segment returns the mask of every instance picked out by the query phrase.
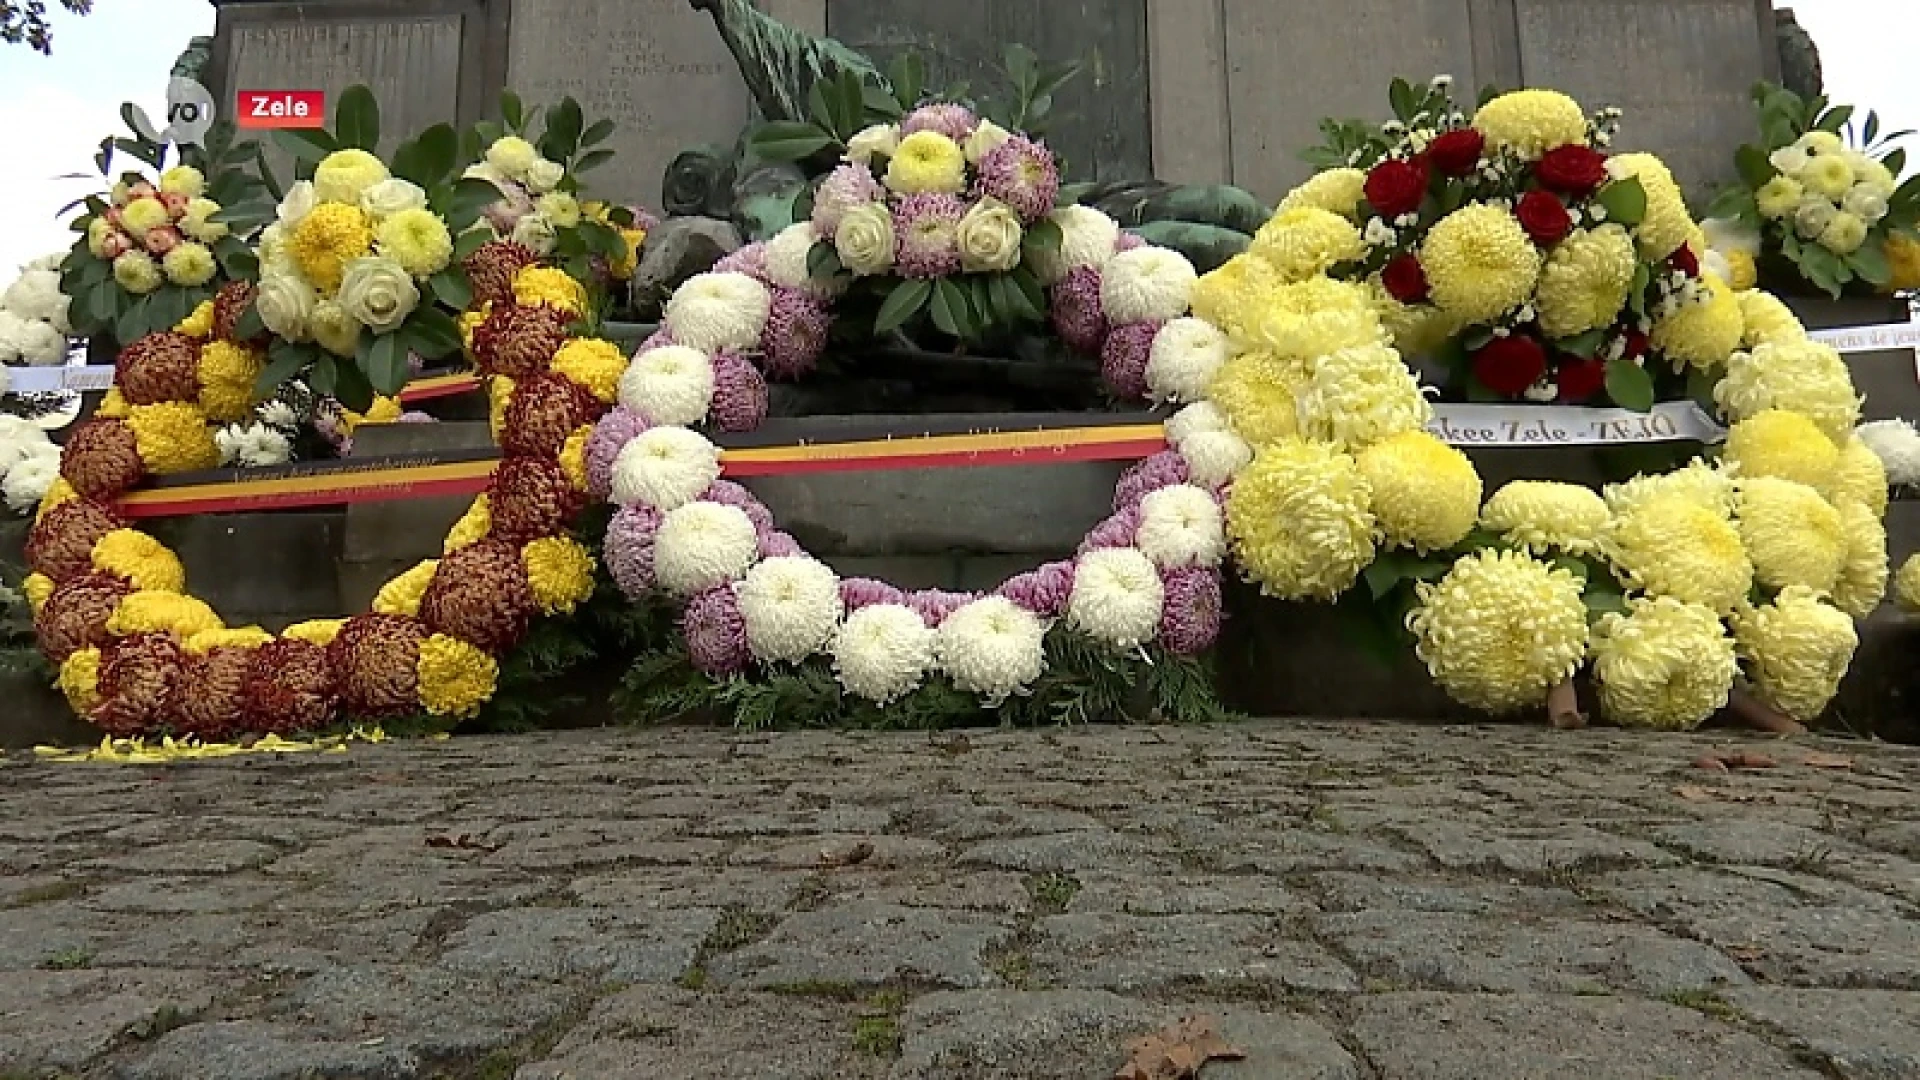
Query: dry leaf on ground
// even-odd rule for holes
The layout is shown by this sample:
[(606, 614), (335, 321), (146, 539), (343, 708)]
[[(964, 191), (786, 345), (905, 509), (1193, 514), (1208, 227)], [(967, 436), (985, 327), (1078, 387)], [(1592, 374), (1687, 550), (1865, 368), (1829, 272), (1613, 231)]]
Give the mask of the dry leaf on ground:
[(1815, 751), (1810, 751), (1803, 756), (1799, 763), (1806, 767), (1827, 769), (1848, 770), (1854, 768), (1856, 762), (1854, 757)]
[(1732, 751), (1703, 754), (1692, 762), (1694, 768), (1717, 771), (1747, 769), (1771, 769), (1778, 766), (1778, 761), (1769, 755), (1748, 751)]
[(455, 835), (429, 835), (425, 840), (426, 847), (435, 848), (473, 850), (491, 853), (498, 851), (504, 845), (487, 843), (470, 834), (463, 833)]
[(1236, 1061), (1245, 1059), (1245, 1052), (1229, 1044), (1218, 1030), (1217, 1021), (1211, 1016), (1186, 1017), (1154, 1033), (1127, 1042), (1128, 1059), (1114, 1075), (1113, 1080), (1194, 1080), (1209, 1061)]

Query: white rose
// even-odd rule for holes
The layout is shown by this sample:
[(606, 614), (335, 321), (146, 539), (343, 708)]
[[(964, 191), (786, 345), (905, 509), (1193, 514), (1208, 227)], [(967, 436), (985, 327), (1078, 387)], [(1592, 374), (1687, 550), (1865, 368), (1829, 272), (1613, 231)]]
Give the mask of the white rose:
[(270, 271), (262, 275), (255, 305), (263, 323), (269, 331), (289, 342), (305, 341), (308, 337), (310, 321), (318, 298), (313, 288), (295, 276)]
[(890, 156), (899, 148), (900, 130), (896, 125), (878, 124), (865, 128), (848, 141), (847, 159), (860, 164), (869, 164), (875, 156)]
[(523, 138), (509, 135), (495, 141), (485, 153), (485, 161), (513, 180), (522, 180), (527, 176), (529, 169), (541, 158), (537, 150)]
[(534, 211), (523, 216), (514, 224), (510, 236), (511, 240), (542, 256), (550, 254), (555, 246), (556, 240), (554, 223), (543, 214)]
[(378, 257), (364, 257), (353, 260), (347, 265), (338, 294), (337, 301), (342, 310), (377, 333), (389, 332), (397, 328), (417, 307), (421, 295), (410, 274), (394, 261)]
[(396, 177), (390, 177), (371, 186), (361, 195), (361, 208), (376, 219), (382, 219), (407, 210), (424, 209), (428, 203), (425, 191), (409, 181)]
[(295, 183), (288, 189), (277, 210), (277, 218), (280, 224), (290, 229), (299, 224), (313, 209), (317, 200), (314, 186), (311, 180), (303, 180)]
[(1885, 218), (1889, 211), (1888, 201), (1884, 196), (1869, 185), (1863, 184), (1852, 189), (1845, 198), (1844, 209), (1858, 216), (1871, 225)]
[(857, 276), (869, 276), (884, 273), (893, 266), (896, 241), (892, 215), (884, 204), (876, 203), (851, 209), (843, 218), (834, 236), (834, 244), (843, 265)]
[(964, 151), (968, 161), (976, 165), (989, 154), (1011, 138), (1011, 134), (990, 120), (982, 118), (973, 133), (964, 144)]
[(1009, 271), (1019, 263), (1023, 233), (1017, 215), (996, 200), (984, 199), (968, 210), (956, 229), (956, 241), (964, 270), (971, 272)]
[(1796, 210), (1794, 215), (1795, 229), (1803, 238), (1812, 239), (1818, 237), (1826, 228), (1837, 212), (1837, 208), (1826, 199), (1816, 196), (1811, 196), (1804, 200)]
[(1768, 160), (1777, 171), (1790, 177), (1795, 176), (1808, 165), (1809, 157), (1808, 153), (1800, 147), (1790, 145), (1773, 151)]
[(553, 191), (565, 176), (565, 167), (556, 162), (542, 158), (533, 163), (527, 170), (526, 183), (532, 193), (538, 195)]

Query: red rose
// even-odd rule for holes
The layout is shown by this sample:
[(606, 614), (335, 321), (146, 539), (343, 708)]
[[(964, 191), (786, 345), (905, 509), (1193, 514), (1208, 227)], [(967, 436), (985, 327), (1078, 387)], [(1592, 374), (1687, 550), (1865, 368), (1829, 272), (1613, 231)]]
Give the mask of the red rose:
[(1535, 177), (1545, 188), (1572, 196), (1585, 196), (1597, 190), (1607, 179), (1605, 156), (1595, 150), (1579, 145), (1567, 145), (1546, 152), (1535, 167)]
[(1428, 176), (1424, 161), (1413, 160), (1388, 159), (1375, 166), (1367, 176), (1364, 186), (1366, 199), (1378, 216), (1389, 219), (1417, 211), (1426, 195)]
[(1582, 402), (1592, 397), (1602, 389), (1605, 382), (1606, 362), (1598, 358), (1588, 359), (1569, 358), (1558, 368), (1557, 377), (1560, 401), (1573, 403)]
[(1688, 276), (1696, 278), (1700, 276), (1700, 265), (1698, 257), (1689, 244), (1684, 243), (1668, 257), (1669, 266), (1684, 273)]
[(1382, 273), (1382, 285), (1391, 296), (1402, 303), (1413, 303), (1427, 299), (1429, 292), (1429, 285), (1421, 263), (1414, 254), (1408, 253), (1396, 257), (1387, 264)]
[(1445, 176), (1463, 177), (1476, 172), (1485, 144), (1484, 136), (1477, 129), (1465, 128), (1447, 132), (1438, 136), (1429, 144), (1427, 152), (1435, 169)]
[(1541, 190), (1528, 191), (1520, 200), (1515, 212), (1522, 226), (1532, 240), (1542, 247), (1551, 246), (1566, 238), (1572, 230), (1573, 222), (1566, 208), (1556, 196)]
[(1493, 339), (1473, 355), (1473, 373), (1484, 386), (1506, 397), (1517, 397), (1537, 382), (1546, 369), (1546, 354), (1541, 345), (1530, 337), (1510, 335)]
[(1623, 355), (1625, 359), (1632, 360), (1646, 355), (1650, 346), (1650, 340), (1646, 334), (1636, 329), (1627, 330), (1624, 336), (1624, 350)]

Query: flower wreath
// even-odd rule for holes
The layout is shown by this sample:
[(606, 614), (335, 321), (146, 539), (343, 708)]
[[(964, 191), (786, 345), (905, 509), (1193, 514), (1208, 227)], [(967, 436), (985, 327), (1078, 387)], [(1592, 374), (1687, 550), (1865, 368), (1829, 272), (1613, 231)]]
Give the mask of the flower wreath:
[(240, 733), (285, 733), (318, 729), (340, 718), (373, 719), (407, 715), (470, 716), (494, 694), (500, 654), (522, 637), (534, 615), (569, 613), (593, 592), (594, 560), (567, 528), (586, 501), (585, 446), (593, 423), (611, 402), (625, 358), (615, 344), (569, 334), (588, 303), (583, 286), (516, 245), (495, 242), (464, 260), (477, 299), (490, 306), (472, 336), (500, 383), (502, 461), (489, 488), (447, 535), (444, 558), (423, 562), (382, 587), (368, 615), (296, 624), (277, 636), (255, 627), (228, 629), (205, 603), (185, 593), (185, 572), (176, 554), (119, 518), (112, 501), (146, 477), (207, 468), (216, 463), (215, 425), (245, 412), (265, 361), (262, 340), (244, 340), (237, 326), (254, 298), (252, 285), (230, 284), (174, 330), (147, 336), (124, 349), (117, 362), (114, 405), (75, 431), (28, 540), (28, 593), (40, 643), (75, 711), (114, 736), (160, 732), (212, 740)]

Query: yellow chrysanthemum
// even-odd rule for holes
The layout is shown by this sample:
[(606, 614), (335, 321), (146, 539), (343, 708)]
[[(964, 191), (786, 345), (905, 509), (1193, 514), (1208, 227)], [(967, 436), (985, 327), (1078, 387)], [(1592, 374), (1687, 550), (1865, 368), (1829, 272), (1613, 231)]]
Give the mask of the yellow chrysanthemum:
[(36, 513), (36, 523), (54, 508), (80, 497), (65, 477), (55, 479), (44, 495)]
[(1574, 484), (1543, 481), (1511, 481), (1496, 491), (1480, 512), (1480, 525), (1535, 555), (1562, 553), (1576, 556), (1597, 553), (1613, 515), (1602, 497), (1590, 488)]
[(594, 590), (595, 563), (586, 548), (569, 536), (554, 536), (531, 541), (522, 550), (522, 557), (531, 591), (540, 609), (547, 615), (567, 614), (591, 597)]
[(1665, 164), (1653, 155), (1645, 153), (1619, 155), (1609, 160), (1609, 173), (1617, 178), (1637, 178), (1646, 194), (1646, 210), (1643, 219), (1633, 230), (1641, 253), (1655, 260), (1664, 260), (1684, 244), (1697, 228), (1687, 209), (1683, 193)]
[(1725, 515), (1683, 495), (1657, 495), (1639, 502), (1630, 512), (1617, 515), (1602, 542), (1602, 550), (1627, 584), (1652, 596), (1669, 596), (1725, 614), (1746, 599), (1752, 587), (1755, 572), (1739, 531)]
[(211, 299), (198, 304), (191, 314), (174, 327), (175, 332), (194, 338), (203, 340), (212, 337), (214, 330), (214, 305)]
[(208, 605), (197, 598), (173, 592), (144, 591), (133, 593), (121, 600), (106, 623), (106, 630), (115, 637), (143, 633), (169, 633), (184, 640), (204, 631), (224, 629), (223, 623)]
[(1478, 202), (1455, 211), (1433, 225), (1422, 245), (1421, 258), (1429, 281), (1431, 302), (1463, 324), (1490, 322), (1530, 301), (1541, 271), (1542, 255), (1510, 211)]
[(1367, 248), (1359, 230), (1349, 221), (1329, 211), (1310, 207), (1303, 207), (1276, 214), (1258, 230), (1248, 252), (1263, 260), (1285, 281), (1299, 282), (1325, 272), (1340, 264), (1359, 260), (1365, 256)]
[(477, 543), (486, 538), (492, 527), (489, 496), (484, 493), (478, 495), (463, 516), (451, 527), (444, 541), (443, 552), (449, 555)]
[(1847, 560), (1849, 547), (1843, 516), (1811, 486), (1771, 477), (1743, 477), (1738, 484), (1738, 527), (1760, 583), (1778, 590), (1798, 585), (1823, 595), (1831, 593)]
[(1613, 324), (1626, 304), (1637, 266), (1637, 256), (1633, 239), (1624, 227), (1607, 223), (1595, 229), (1575, 231), (1552, 250), (1541, 273), (1536, 300), (1541, 327), (1548, 336), (1558, 338), (1571, 337)]
[(104, 419), (125, 419), (129, 414), (130, 406), (117, 387), (111, 387), (105, 393), (95, 415)]
[(1374, 557), (1372, 493), (1354, 458), (1325, 444), (1287, 438), (1262, 449), (1235, 480), (1227, 504), (1227, 526), (1242, 573), (1266, 595), (1287, 599), (1333, 599), (1350, 586)]
[(148, 196), (131, 200), (121, 211), (121, 226), (136, 239), (144, 239), (148, 231), (167, 225), (171, 217), (164, 205), (156, 198)]
[(1574, 675), (1586, 655), (1589, 625), (1580, 582), (1572, 573), (1519, 552), (1485, 549), (1460, 559), (1440, 582), (1417, 584), (1418, 606), (1406, 620), (1416, 639), (1416, 651), (1437, 684), (1454, 699), (1477, 710), (1498, 714), (1542, 704), (1553, 686)]
[(469, 361), (473, 360), (472, 350), (474, 335), (478, 328), (485, 323), (490, 316), (492, 309), (492, 302), (484, 302), (476, 307), (463, 312), (458, 318), (457, 323), (462, 343), (463, 351)]
[(389, 170), (379, 158), (364, 150), (348, 149), (331, 153), (316, 166), (313, 181), (315, 198), (324, 206), (328, 204), (347, 204), (356, 206), (367, 189), (390, 177)]
[(530, 266), (519, 271), (513, 279), (513, 290), (516, 302), (524, 306), (546, 305), (558, 308), (577, 317), (586, 311), (588, 296), (584, 286), (562, 270), (548, 267)]
[(907, 195), (926, 193), (957, 194), (966, 187), (966, 157), (963, 149), (952, 139), (936, 131), (922, 130), (905, 136), (888, 162), (885, 178), (886, 186), (894, 192)]
[(1753, 290), (1758, 283), (1758, 268), (1756, 259), (1753, 253), (1743, 250), (1735, 250), (1723, 253), (1728, 273), (1727, 282), (1737, 293)]
[(1655, 498), (1671, 496), (1678, 497), (1726, 518), (1732, 515), (1735, 498), (1734, 478), (1729, 471), (1697, 458), (1680, 469), (1653, 475), (1642, 474), (1622, 483), (1608, 485), (1602, 493), (1609, 508), (1616, 516), (1627, 514)]
[(324, 202), (318, 205), (291, 230), (285, 241), (286, 255), (310, 284), (330, 295), (338, 290), (348, 263), (369, 253), (374, 238), (368, 216), (356, 205), (338, 202)]
[(488, 378), (489, 410), (489, 428), (493, 440), (497, 445), (504, 430), (506, 413), (510, 405), (514, 391), (514, 380), (505, 376), (496, 375)]
[(1714, 389), (1714, 398), (1724, 415), (1737, 422), (1769, 409), (1782, 409), (1807, 415), (1837, 446), (1845, 442), (1859, 421), (1860, 401), (1845, 362), (1832, 347), (1807, 339), (1758, 345), (1751, 350), (1732, 354), (1725, 374)]
[(1362, 450), (1357, 459), (1360, 471), (1372, 491), (1371, 508), (1384, 547), (1408, 547), (1420, 554), (1451, 547), (1465, 538), (1477, 521), (1482, 493), (1482, 480), (1466, 455), (1422, 430), (1410, 430), (1389, 437)]
[(151, 536), (138, 530), (122, 528), (111, 531), (97, 540), (90, 554), (91, 563), (96, 570), (115, 574), (129, 582), (136, 590), (159, 592), (182, 592), (186, 583), (185, 569), (177, 555)]
[(1889, 484), (1884, 462), (1855, 434), (1840, 450), (1832, 472), (1824, 478), (1816, 478), (1813, 484), (1836, 507), (1850, 502), (1859, 503), (1877, 519), (1886, 515), (1889, 501)]
[(1249, 323), (1255, 345), (1292, 360), (1312, 360), (1340, 350), (1387, 345), (1389, 337), (1366, 285), (1338, 281), (1317, 275), (1300, 282), (1274, 285), (1256, 299)]
[(1297, 411), (1297, 395), (1306, 383), (1305, 365), (1298, 361), (1284, 359), (1269, 350), (1260, 349), (1241, 353), (1222, 365), (1208, 388), (1208, 399), (1225, 414), (1235, 433), (1255, 448), (1300, 434)]
[(1852, 620), (1846, 614), (1820, 600), (1813, 591), (1798, 587), (1785, 589), (1769, 604), (1736, 612), (1732, 622), (1736, 644), (1747, 663), (1747, 670), (1762, 698), (1789, 717), (1804, 723), (1816, 720), (1836, 694), (1859, 642)]
[(1739, 667), (1733, 640), (1718, 614), (1708, 608), (1667, 597), (1630, 599), (1628, 614), (1606, 614), (1593, 628), (1590, 649), (1593, 661), (1593, 680), (1605, 717), (1623, 726), (1661, 730), (1693, 730), (1727, 704)]
[(1798, 341), (1806, 337), (1806, 331), (1798, 319), (1786, 305), (1775, 296), (1762, 290), (1748, 289), (1737, 294), (1743, 324), (1742, 347), (1749, 349), (1762, 344)]
[(288, 627), (282, 632), (282, 637), (303, 642), (324, 648), (332, 643), (346, 623), (344, 619), (307, 620)]
[(131, 407), (125, 422), (135, 435), (138, 452), (149, 471), (157, 475), (167, 475), (217, 467), (221, 456), (203, 415), (196, 404), (170, 402), (160, 404)]
[(1530, 160), (1538, 159), (1548, 150), (1585, 142), (1588, 131), (1587, 119), (1579, 104), (1565, 94), (1543, 89), (1526, 89), (1500, 95), (1479, 108), (1472, 123), (1494, 146), (1509, 150), (1518, 156)]
[(159, 288), (164, 281), (161, 269), (149, 255), (143, 251), (134, 250), (123, 253), (114, 260), (113, 271), (115, 282), (128, 291), (137, 295), (145, 295)]
[(1854, 185), (1854, 173), (1852, 167), (1840, 156), (1820, 155), (1809, 159), (1804, 167), (1796, 173), (1796, 177), (1807, 190), (1836, 202), (1842, 199)]
[(1729, 430), (1723, 457), (1740, 475), (1750, 477), (1774, 477), (1814, 486), (1826, 484), (1839, 463), (1840, 451), (1829, 437), (1805, 415), (1780, 409), (1768, 409), (1733, 425)]
[(1894, 597), (1898, 605), (1907, 612), (1920, 613), (1920, 553), (1909, 557), (1895, 576), (1894, 587)]
[(434, 634), (421, 643), (416, 668), (419, 696), (423, 708), (431, 715), (461, 718), (475, 716), (495, 692), (498, 678), (498, 665), (492, 657), (470, 644), (445, 635)]
[(1740, 306), (1731, 288), (1713, 274), (1704, 274), (1700, 280), (1703, 295), (1695, 302), (1683, 304), (1654, 323), (1651, 336), (1651, 344), (1666, 356), (1677, 372), (1688, 366), (1709, 371), (1724, 364), (1741, 344), (1744, 327)]
[(161, 261), (162, 268), (168, 280), (176, 285), (192, 288), (204, 285), (213, 278), (219, 269), (212, 253), (206, 246), (196, 242), (182, 242), (169, 251)]
[(1853, 618), (1863, 621), (1875, 611), (1886, 595), (1889, 576), (1889, 564), (1886, 531), (1879, 517), (1860, 502), (1846, 502), (1839, 506), (1847, 543), (1846, 557), (1832, 594), (1832, 603)]
[(1870, 228), (1867, 222), (1858, 215), (1842, 210), (1831, 217), (1817, 239), (1819, 245), (1836, 254), (1843, 256), (1850, 255), (1859, 250), (1865, 242)]
[(227, 341), (211, 341), (201, 348), (199, 373), (202, 389), (199, 401), (202, 410), (214, 423), (234, 423), (244, 418), (252, 407), (254, 387), (265, 366), (264, 357), (259, 351)]
[(206, 185), (204, 175), (201, 170), (188, 165), (179, 165), (168, 169), (160, 175), (160, 189), (165, 192), (184, 196), (189, 199), (198, 198), (204, 194)]
[(578, 427), (565, 441), (556, 460), (569, 481), (578, 491), (587, 492), (590, 487), (586, 458), (586, 447), (593, 431), (593, 424)]
[(624, 244), (622, 256), (608, 260), (608, 272), (614, 279), (623, 281), (630, 279), (637, 268), (640, 256), (647, 235), (645, 230), (636, 228), (623, 228), (618, 230)]
[(102, 658), (99, 649), (90, 647), (76, 651), (62, 664), (58, 676), (57, 684), (74, 712), (84, 716), (99, 704), (98, 683)]
[(611, 403), (617, 400), (620, 379), (628, 364), (628, 356), (616, 345), (605, 340), (581, 338), (569, 341), (556, 352), (551, 363), (552, 370), (587, 390), (604, 403)]
[(1282, 282), (1279, 273), (1263, 259), (1247, 252), (1233, 257), (1216, 269), (1200, 277), (1192, 290), (1190, 308), (1193, 315), (1221, 329), (1235, 343), (1243, 346), (1251, 342), (1254, 330), (1258, 327), (1263, 297)]
[(205, 655), (217, 649), (256, 649), (274, 640), (273, 635), (257, 626), (243, 628), (207, 630), (196, 633), (187, 638), (184, 644), (186, 652), (197, 655)]
[(36, 618), (56, 588), (56, 583), (46, 575), (36, 572), (28, 575), (22, 580), (21, 591), (27, 600), (31, 614)]
[(1805, 194), (1805, 188), (1796, 180), (1783, 174), (1772, 178), (1756, 191), (1756, 203), (1760, 213), (1771, 221), (1792, 216)]
[(1432, 407), (1415, 377), (1392, 348), (1382, 344), (1353, 348), (1344, 348), (1307, 361), (1308, 382), (1299, 397), (1302, 434), (1354, 451), (1402, 433), (1423, 431), (1432, 416)]
[(1345, 217), (1353, 216), (1364, 195), (1366, 173), (1356, 168), (1335, 168), (1316, 174), (1290, 192), (1278, 205), (1276, 213), (1284, 213), (1294, 209), (1309, 208), (1324, 210)]
[(424, 560), (389, 581), (377, 592), (371, 606), (375, 614), (413, 617), (418, 615), (423, 596), (430, 585), (439, 565), (439, 560)]
[(1883, 243), (1883, 252), (1890, 268), (1890, 279), (1884, 291), (1891, 292), (1920, 290), (1920, 239), (1907, 232), (1895, 230), (1888, 233)]
[(429, 277), (450, 265), (454, 248), (453, 239), (444, 221), (436, 213), (426, 209), (410, 209), (393, 214), (378, 226), (374, 235), (381, 254), (397, 263), (409, 273), (418, 278)]
[(404, 410), (397, 398), (377, 395), (365, 414), (343, 409), (340, 420), (340, 428), (349, 435), (362, 426), (390, 424), (399, 422)]

